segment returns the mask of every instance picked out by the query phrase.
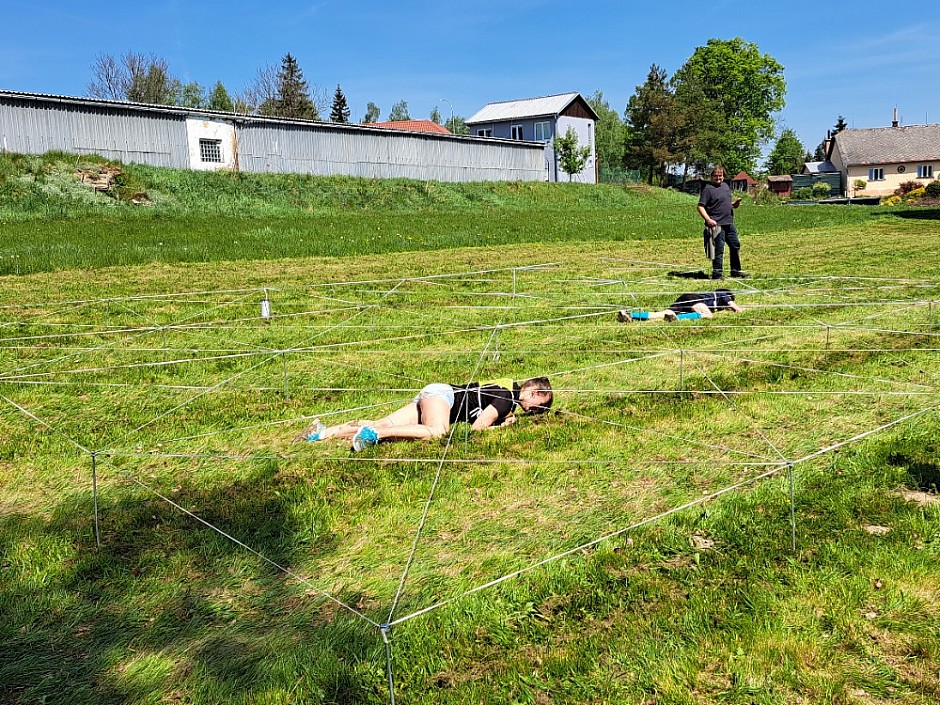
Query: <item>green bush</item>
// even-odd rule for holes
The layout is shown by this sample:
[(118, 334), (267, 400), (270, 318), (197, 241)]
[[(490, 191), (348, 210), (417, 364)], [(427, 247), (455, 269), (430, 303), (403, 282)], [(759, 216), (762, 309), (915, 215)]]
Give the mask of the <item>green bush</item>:
[(861, 179), (856, 179), (853, 183), (853, 187), (855, 191), (864, 191), (867, 187), (867, 182)]
[(831, 187), (827, 182), (819, 181), (813, 184), (811, 191), (814, 198), (825, 198), (829, 196), (831, 191)]
[(800, 187), (802, 188), (795, 189), (792, 193), (792, 198), (796, 200), (811, 200), (813, 197), (813, 190), (808, 187)]
[(925, 196), (932, 198), (940, 198), (940, 181), (932, 181), (926, 185), (925, 190)]

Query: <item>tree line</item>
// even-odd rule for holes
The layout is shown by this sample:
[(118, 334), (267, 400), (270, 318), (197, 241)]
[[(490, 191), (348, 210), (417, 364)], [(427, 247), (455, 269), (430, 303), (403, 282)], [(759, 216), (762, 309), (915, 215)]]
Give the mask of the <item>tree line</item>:
[[(709, 39), (705, 46), (699, 46), (673, 76), (653, 63), (644, 82), (628, 97), (622, 118), (598, 90), (588, 100), (599, 117), (595, 129), (597, 161), (602, 170), (639, 170), (648, 182), (665, 185), (671, 175), (705, 174), (712, 165), (721, 163), (729, 174), (757, 169), (762, 146), (775, 137), (776, 126), (774, 114), (784, 108), (786, 87), (782, 64), (750, 42), (738, 37), (729, 40)], [(352, 111), (339, 83), (330, 99), (325, 89), (309, 85), (295, 57), (287, 52), (279, 65), (263, 66), (243, 92), (232, 94), (219, 80), (210, 91), (196, 82), (185, 83), (171, 73), (166, 61), (158, 56), (130, 52), (120, 57), (100, 53), (94, 62), (87, 94), (92, 97), (270, 116), (307, 119), (349, 124)], [(826, 159), (822, 142), (811, 156), (791, 129), (782, 129), (764, 167), (769, 174), (795, 173), (805, 161)], [(455, 134), (469, 134), (464, 118), (454, 115), (444, 123), (436, 105), (429, 117)], [(388, 121), (411, 120), (406, 100), (394, 103), (387, 116)], [(360, 122), (371, 123), (381, 120), (381, 108), (370, 100)], [(845, 120), (840, 115), (834, 131), (844, 130)]]
[[(220, 80), (209, 91), (197, 82), (184, 82), (172, 73), (165, 59), (156, 55), (130, 52), (118, 57), (108, 54), (98, 54), (92, 66), (92, 78), (87, 87), (87, 96), (95, 98), (277, 117), (323, 120), (324, 114), (331, 123), (350, 123), (351, 109), (339, 83), (330, 100), (322, 87), (310, 85), (296, 59), (291, 53), (285, 54), (279, 66), (269, 65), (259, 68), (253, 80), (239, 93), (232, 94)], [(453, 116), (443, 124), (439, 110), (435, 107), (430, 116), (433, 121), (446, 127), (455, 134), (468, 134), (469, 130), (460, 116)], [(410, 120), (407, 101), (401, 100), (393, 105), (388, 115), (388, 121)], [(379, 122), (382, 110), (371, 100), (367, 105), (361, 123)]]
[[(768, 174), (798, 173), (805, 161), (823, 161), (826, 157), (825, 142), (821, 142), (813, 153), (808, 152), (793, 130), (784, 127), (777, 136), (774, 114), (784, 108), (786, 87), (782, 65), (769, 55), (761, 53), (757, 45), (738, 37), (730, 40), (709, 39), (705, 46), (696, 48), (691, 56), (673, 76), (655, 64), (650, 67), (645, 82), (637, 86), (627, 102), (622, 119), (600, 92), (596, 91), (588, 100), (599, 117), (595, 130), (597, 157), (600, 167), (610, 170), (627, 169), (641, 172), (647, 183), (665, 184), (669, 175), (679, 172), (683, 179), (690, 174), (706, 174), (712, 165), (722, 164), (728, 174), (758, 171), (762, 145), (777, 139), (763, 166)], [(832, 133), (846, 128), (845, 119), (840, 115)]]

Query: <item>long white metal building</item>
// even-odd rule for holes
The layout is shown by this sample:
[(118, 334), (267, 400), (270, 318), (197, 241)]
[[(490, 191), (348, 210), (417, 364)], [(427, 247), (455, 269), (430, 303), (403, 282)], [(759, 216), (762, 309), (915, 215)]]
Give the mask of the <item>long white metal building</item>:
[(548, 176), (543, 144), (515, 140), (405, 131), (293, 119), (275, 118), (183, 108), (0, 90), (0, 151), (38, 155), (53, 150), (77, 154), (94, 153), (113, 160), (176, 168), (359, 176), (369, 178), (407, 178), (452, 182), (481, 181), (546, 181)]

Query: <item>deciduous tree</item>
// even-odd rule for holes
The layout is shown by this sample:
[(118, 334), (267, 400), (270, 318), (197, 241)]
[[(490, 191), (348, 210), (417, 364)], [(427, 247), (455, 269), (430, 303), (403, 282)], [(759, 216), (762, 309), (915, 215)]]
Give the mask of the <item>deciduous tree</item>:
[(767, 172), (771, 175), (778, 175), (799, 173), (806, 159), (806, 152), (805, 148), (793, 130), (787, 128), (782, 131), (769, 156), (765, 165)]
[(737, 37), (730, 40), (709, 39), (705, 47), (698, 47), (673, 78), (675, 93), (684, 112), (703, 102), (708, 124), (701, 124), (696, 120), (690, 121), (696, 125), (695, 148), (710, 163), (722, 163), (729, 173), (753, 169), (760, 154), (760, 145), (773, 138), (775, 125), (773, 114), (784, 107), (786, 86), (782, 65), (769, 55), (761, 53), (757, 45)]
[(276, 115), (278, 92), (278, 67), (269, 64), (258, 69), (253, 82), (234, 100), (237, 112), (254, 113), (269, 116)]
[(573, 128), (568, 126), (565, 136), (556, 136), (553, 141), (553, 148), (560, 167), (569, 177), (569, 183), (574, 174), (580, 173), (584, 168), (592, 149), (588, 146), (579, 146), (577, 134)]
[(198, 82), (193, 81), (185, 84), (177, 82), (175, 88), (175, 104), (180, 106), (199, 109), (206, 107), (207, 101), (204, 90)]
[(371, 101), (367, 103), (366, 111), (361, 122), (365, 124), (378, 122), (381, 113), (381, 109), (375, 103)]
[(411, 119), (409, 114), (407, 101), (402, 100), (393, 105), (389, 114), (388, 119), (390, 121), (406, 121)]
[(128, 74), (126, 96), (129, 101), (165, 105), (175, 105), (179, 89), (179, 82), (170, 74), (167, 62), (163, 58), (151, 55), (129, 53), (123, 58)]
[(457, 115), (453, 115), (446, 121), (445, 126), (452, 134), (459, 135), (470, 135), (470, 130), (462, 116)]
[(176, 105), (180, 95), (182, 86), (181, 82), (170, 74), (167, 62), (162, 58), (152, 54), (147, 55), (133, 52), (128, 52), (119, 59), (107, 54), (98, 54), (92, 67), (93, 77), (86, 90), (91, 97), (164, 105)]
[(613, 169), (622, 167), (625, 151), (626, 132), (624, 124), (617, 111), (613, 110), (605, 99), (603, 93), (599, 90), (586, 100), (598, 115), (598, 119), (595, 126), (595, 140), (596, 156), (600, 168)]
[(124, 66), (114, 56), (102, 53), (97, 55), (92, 66), (92, 79), (86, 89), (89, 97), (112, 100), (126, 100), (127, 74)]
[(438, 125), (442, 124), (442, 118), (437, 105), (432, 110), (429, 115), (430, 120)]

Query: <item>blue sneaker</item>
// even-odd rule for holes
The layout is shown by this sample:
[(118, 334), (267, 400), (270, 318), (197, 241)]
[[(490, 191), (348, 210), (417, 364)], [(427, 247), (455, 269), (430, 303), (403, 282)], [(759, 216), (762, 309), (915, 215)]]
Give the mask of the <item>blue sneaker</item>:
[(371, 427), (363, 426), (352, 439), (352, 450), (355, 452), (359, 452), (368, 447), (375, 446), (379, 440), (377, 433)]
[(325, 431), (327, 427), (322, 421), (317, 420), (308, 431), (312, 431), (306, 437), (307, 442), (315, 442), (323, 440), (322, 435)]
[(327, 427), (323, 422), (318, 419), (314, 419), (295, 439), (297, 441), (312, 441), (310, 442), (324, 440), (322, 435), (325, 431)]

